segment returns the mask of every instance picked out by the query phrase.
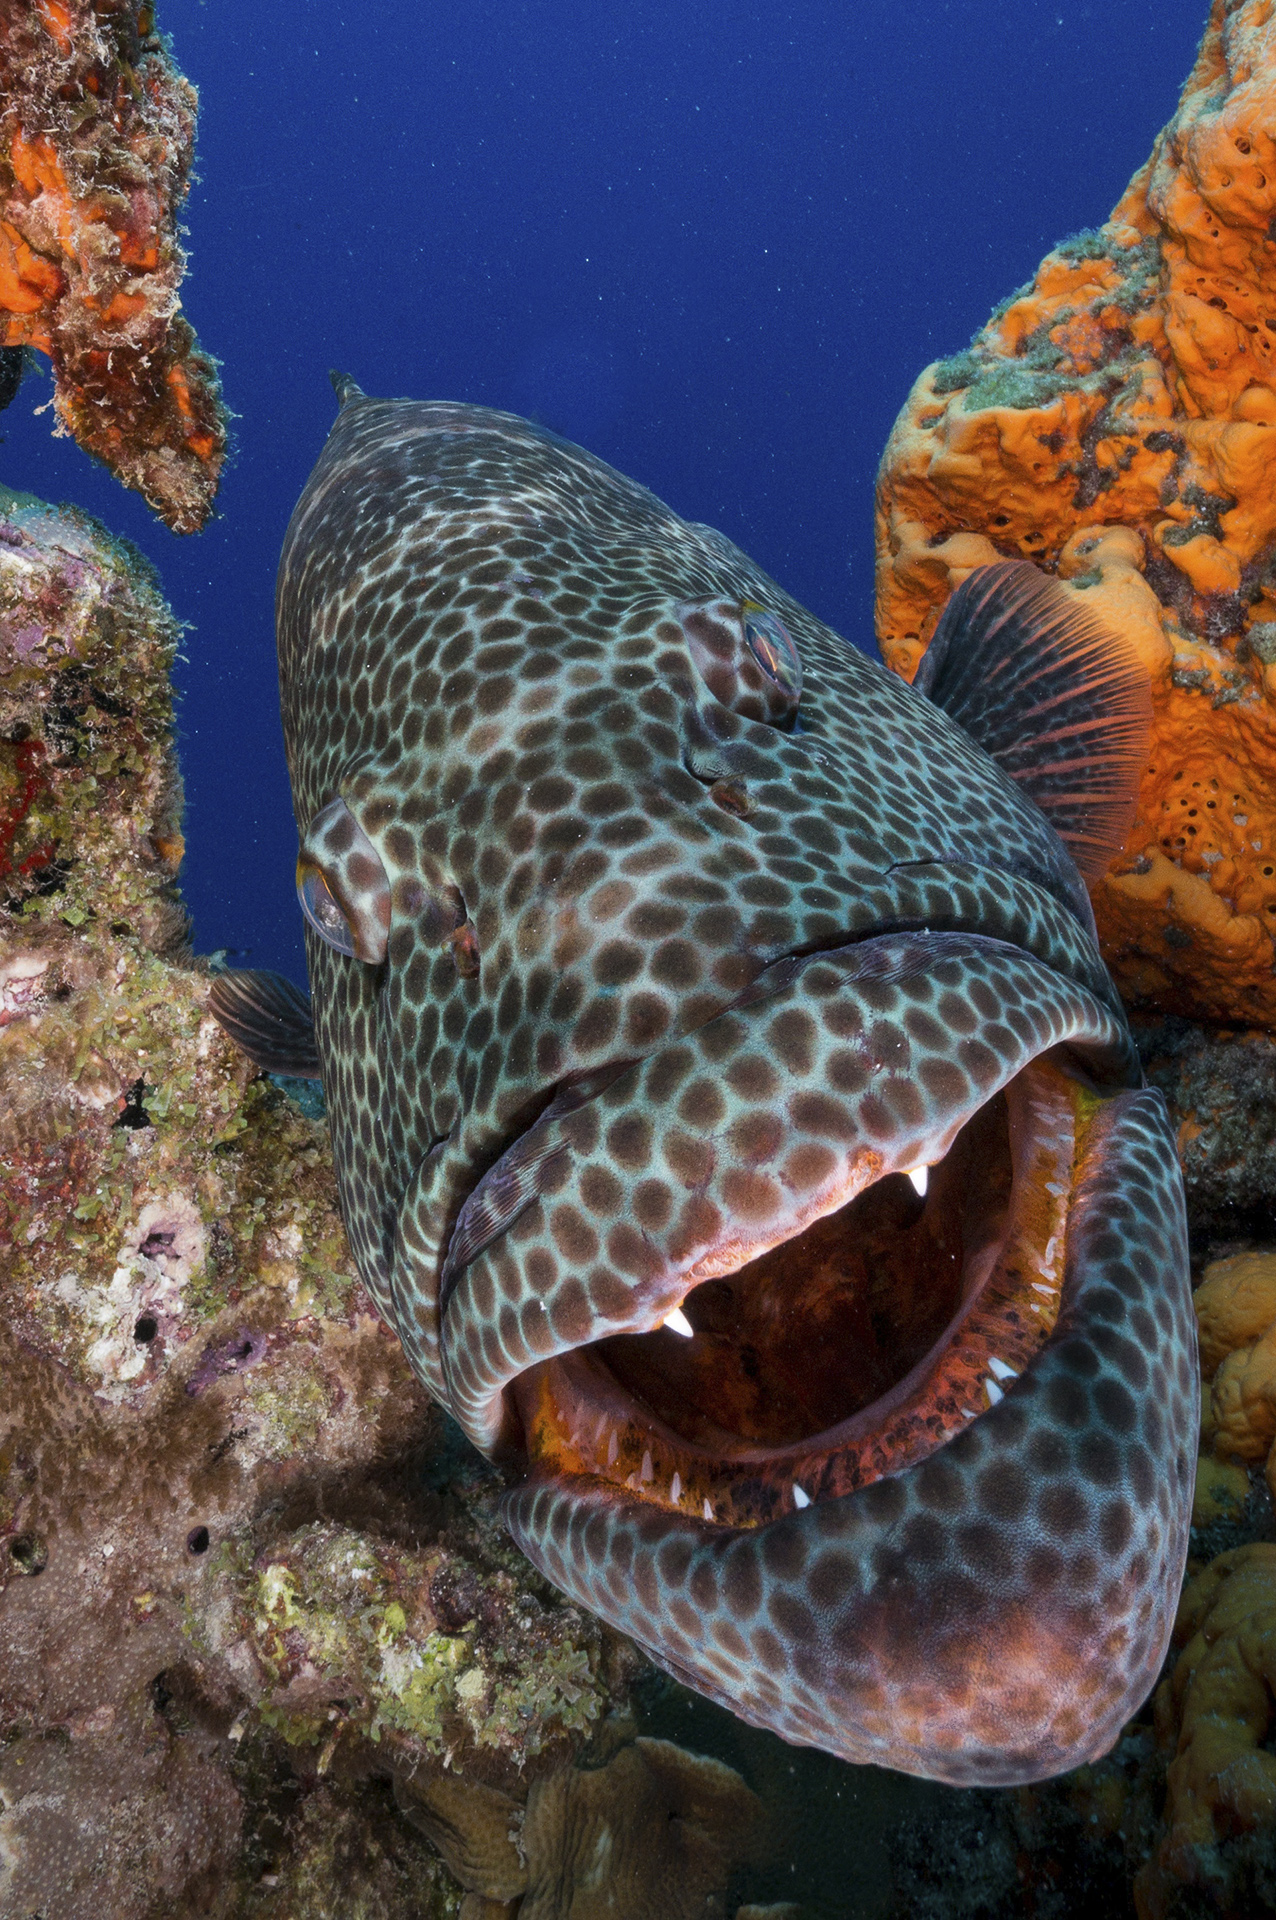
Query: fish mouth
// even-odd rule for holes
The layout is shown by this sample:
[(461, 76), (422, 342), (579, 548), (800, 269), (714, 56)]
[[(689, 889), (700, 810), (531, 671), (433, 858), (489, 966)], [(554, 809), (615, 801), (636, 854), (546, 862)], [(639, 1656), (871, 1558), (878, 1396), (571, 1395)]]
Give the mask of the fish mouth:
[(1088, 991), (1002, 941), (969, 934), (890, 934), (773, 964), (730, 1009), (651, 1056), (566, 1088), (484, 1177), (456, 1218), (441, 1276), (443, 1359), (453, 1410), (476, 1443), (531, 1472), (585, 1476), (714, 1525), (750, 1528), (849, 1492), (926, 1456), (995, 1404), (1050, 1337), (1059, 1315), (1066, 1219), (1077, 1146), (1097, 1098), (1138, 1081), (1123, 1027)]
[(927, 1457), (997, 1403), (1052, 1336), (1058, 1321), (1073, 1163), (1095, 1095), (1092, 1079), (1050, 1053), (1024, 1068), (965, 1124), (923, 1184), (900, 1172), (885, 1172), (848, 1202), (737, 1269), (690, 1287), (677, 1308), (681, 1328), (615, 1334), (543, 1362), (516, 1378), (511, 1388), (532, 1470), (603, 1479), (637, 1497), (727, 1528), (755, 1527), (848, 1493)]
[(959, 1784), (1025, 1784), (1103, 1754), (1151, 1687), (1165, 1654), (1186, 1552), (1198, 1393), (1181, 1182), (1164, 1102), (1144, 1090), (1125, 1024), (1085, 988), (1005, 942), (963, 934), (889, 935), (776, 968), (749, 1001), (628, 1070), (533, 1140), (537, 1168), (514, 1218), (456, 1275), (441, 1327), (444, 1376), (452, 1409), (471, 1436), (515, 1470), (502, 1510), (514, 1541), (556, 1586), (630, 1636), (672, 1674), (789, 1741)]

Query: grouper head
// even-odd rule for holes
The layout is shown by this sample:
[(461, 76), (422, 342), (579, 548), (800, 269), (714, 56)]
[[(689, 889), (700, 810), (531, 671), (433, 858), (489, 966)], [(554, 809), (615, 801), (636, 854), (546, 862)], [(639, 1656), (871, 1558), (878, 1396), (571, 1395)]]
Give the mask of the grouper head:
[(1119, 846), (1146, 736), (1147, 692), (1136, 669), (1067, 592), (1022, 563), (979, 570), (955, 594), (912, 688), (852, 650), (732, 546), (590, 456), (521, 419), (469, 406), (372, 400), (342, 380), (340, 414), (287, 530), (277, 589), (279, 660), (313, 1006), (271, 976), (226, 976), (213, 994), (217, 1014), (265, 1064), (321, 1069), (346, 1224), (361, 1274), (424, 1383), (510, 1476), (505, 1518), (520, 1547), (564, 1592), (621, 1628), (677, 1677), (793, 1741), (955, 1782), (1026, 1782), (1104, 1752), (1156, 1678), (1186, 1552), (1197, 1381), (1180, 1175), (1161, 1097), (1143, 1089), (1128, 1029), (1098, 952), (1083, 880)]

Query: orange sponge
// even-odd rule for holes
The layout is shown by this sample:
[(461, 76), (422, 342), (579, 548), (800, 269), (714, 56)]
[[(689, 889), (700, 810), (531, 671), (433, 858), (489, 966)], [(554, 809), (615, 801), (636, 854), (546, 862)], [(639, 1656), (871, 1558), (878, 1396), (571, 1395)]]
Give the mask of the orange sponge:
[(186, 261), (177, 236), (177, 213), (188, 191), (197, 101), (194, 89), (173, 67), (156, 33), (150, 0), (15, 0), (0, 9), (0, 348), (34, 348), (52, 359), (59, 430), (68, 433), (143, 496), (170, 528), (197, 531), (210, 513), (225, 452), (226, 426), (213, 364), (198, 348), (176, 298)]
[(1105, 623), (1122, 631), (1151, 678), (1154, 740), (1132, 833), (1093, 897), (1105, 952), (1125, 996), (1148, 1007), (1257, 1025), (1276, 1022), (1276, 493), (1270, 478), (1276, 455), (1276, 33), (1267, 0), (1217, 0), (1177, 112), (1106, 225), (1059, 245), (962, 353), (923, 371), (895, 425), (880, 467), (877, 512), (877, 620), (886, 662), (910, 679), (949, 594), (977, 564), (1024, 556), (1058, 575)]

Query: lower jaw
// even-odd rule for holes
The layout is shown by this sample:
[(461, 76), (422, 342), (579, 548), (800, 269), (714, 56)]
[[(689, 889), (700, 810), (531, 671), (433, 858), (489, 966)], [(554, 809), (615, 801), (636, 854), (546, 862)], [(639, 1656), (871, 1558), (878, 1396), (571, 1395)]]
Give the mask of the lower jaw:
[[(724, 1283), (710, 1282), (683, 1303), (697, 1332), (690, 1341), (668, 1330), (618, 1338), (547, 1361), (522, 1375), (512, 1390), (523, 1428), (531, 1478), (583, 1478), (673, 1514), (730, 1529), (752, 1529), (903, 1470), (943, 1447), (993, 1404), (1042, 1348), (1057, 1324), (1063, 1273), (1064, 1231), (1075, 1165), (1100, 1102), (1058, 1062), (1045, 1055), (1024, 1068), (999, 1099), (972, 1120), (932, 1176), (924, 1205), (900, 1175), (889, 1176), (855, 1203)], [(736, 1305), (734, 1331), (724, 1332), (724, 1292)]]

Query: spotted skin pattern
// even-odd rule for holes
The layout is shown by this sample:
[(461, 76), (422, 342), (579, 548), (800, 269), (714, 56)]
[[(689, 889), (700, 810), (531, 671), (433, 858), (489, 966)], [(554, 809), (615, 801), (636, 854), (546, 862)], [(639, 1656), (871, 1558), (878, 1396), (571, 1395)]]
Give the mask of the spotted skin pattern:
[[(949, 1780), (1026, 1781), (1100, 1751), (1156, 1677), (1185, 1554), (1196, 1377), (1179, 1174), (1160, 1096), (1145, 1092), (1070, 856), (1030, 799), (935, 706), (846, 646), (715, 531), (689, 523), (596, 459), (511, 416), (443, 403), (370, 400), (346, 383), (340, 414), (285, 537), (277, 599), (282, 707), (300, 833), (339, 799), (384, 870), (360, 877), (363, 920), (388, 929), (383, 960), (340, 953), (306, 929), (316, 1031), (346, 1223), (362, 1275), (426, 1385), (519, 1480), (506, 1505), (513, 1536), (562, 1589), (628, 1631), (670, 1670), (790, 1739)], [(562, 1366), (602, 1395), (595, 1343), (618, 1333), (672, 1342), (653, 1328), (703, 1281), (734, 1273), (912, 1166), (937, 1164), (1007, 1101), (1014, 1229), (975, 1275), (952, 1328), (890, 1400), (906, 1440), (864, 1451), (874, 1406), (803, 1442), (808, 1491), (795, 1493), (784, 1447), (740, 1452), (674, 1434), (679, 1469), (656, 1474), (660, 1418), (638, 1471), (581, 1454)], [(800, 702), (747, 651), (747, 618), (800, 658)], [(1071, 1116), (1062, 1147), (1030, 1119), (1047, 1081)], [(941, 1421), (930, 1383), (966, 1370), (985, 1397), (962, 1386)], [(632, 1407), (624, 1442), (643, 1448), (643, 1407)]]

